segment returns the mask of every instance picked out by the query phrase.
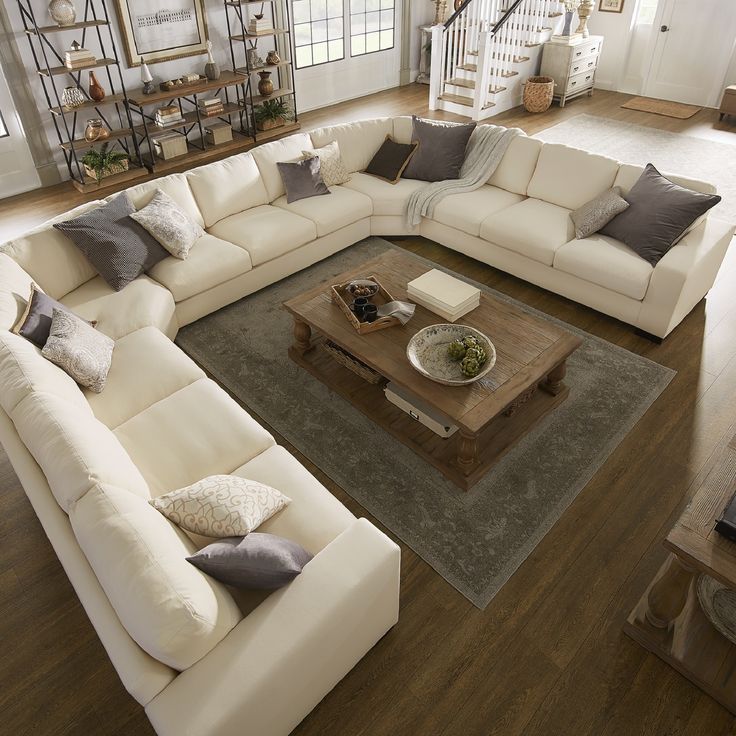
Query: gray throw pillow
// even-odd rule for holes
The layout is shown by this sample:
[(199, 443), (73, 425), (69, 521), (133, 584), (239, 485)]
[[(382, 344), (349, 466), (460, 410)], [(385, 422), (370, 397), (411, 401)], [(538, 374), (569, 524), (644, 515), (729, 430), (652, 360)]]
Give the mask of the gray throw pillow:
[(459, 178), (461, 168), (464, 162), (468, 142), (476, 126), (476, 122), (465, 124), (423, 119), (413, 116), (412, 142), (418, 142), (418, 149), (409, 162), (402, 175), (403, 178), (414, 179), (432, 182)]
[(305, 198), (332, 194), (323, 181), (320, 171), (320, 160), (318, 156), (309, 158), (294, 162), (276, 162), (286, 191), (287, 203), (292, 203)]
[(400, 181), (402, 173), (415, 153), (419, 144), (417, 143), (404, 144), (394, 141), (391, 136), (387, 135), (383, 143), (366, 168), (365, 173), (382, 179), (394, 185)]
[(79, 384), (96, 393), (102, 392), (110, 369), (115, 342), (72, 313), (54, 308), (53, 315), (48, 339), (42, 350), (42, 355), (63, 369)]
[(303, 567), (312, 559), (312, 555), (295, 542), (273, 535), (265, 533), (252, 532), (246, 536), (223, 538), (202, 549), (194, 555), (186, 559), (197, 568), (223, 583), (239, 588), (262, 589), (277, 589), (289, 583), (302, 572)]
[(661, 175), (650, 162), (625, 198), (630, 207), (612, 219), (600, 232), (624, 243), (653, 266), (670, 250), (695, 220), (721, 201), (721, 196), (697, 192), (678, 185)]
[(144, 227), (129, 216), (136, 211), (126, 193), (121, 193), (102, 206), (71, 220), (54, 224), (53, 227), (64, 233), (84, 254), (98, 273), (115, 291), (119, 291), (143, 273), (168, 256), (168, 252), (150, 235)]
[(575, 234), (577, 239), (583, 239), (597, 232), (616, 216), (628, 208), (629, 204), (621, 195), (621, 187), (615, 187), (607, 190), (569, 214), (575, 227)]

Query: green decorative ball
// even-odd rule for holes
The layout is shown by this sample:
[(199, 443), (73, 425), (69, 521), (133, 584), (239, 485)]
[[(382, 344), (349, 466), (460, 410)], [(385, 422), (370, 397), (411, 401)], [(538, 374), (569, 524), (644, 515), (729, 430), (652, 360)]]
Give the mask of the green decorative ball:
[(476, 348), (481, 346), (477, 338), (472, 335), (468, 335), (461, 339), (466, 348), (470, 349), (471, 348)]
[(461, 361), (465, 357), (466, 353), (466, 347), (462, 340), (453, 340), (448, 347), (448, 354), (451, 359), (457, 361)]
[(475, 358), (466, 356), (461, 363), (461, 370), (464, 375), (470, 378), (477, 376), (481, 372), (482, 364)]

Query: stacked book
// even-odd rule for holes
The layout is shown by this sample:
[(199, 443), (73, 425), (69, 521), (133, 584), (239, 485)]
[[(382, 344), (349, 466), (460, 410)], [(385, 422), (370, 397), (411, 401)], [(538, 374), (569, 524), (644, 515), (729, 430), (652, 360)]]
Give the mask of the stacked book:
[(95, 62), (95, 57), (93, 53), (86, 49), (79, 47), (77, 47), (65, 52), (65, 66), (69, 69), (74, 69), (86, 67)]
[(184, 122), (184, 118), (178, 106), (171, 106), (163, 107), (156, 110), (155, 115), (155, 124), (160, 127), (165, 127)]
[(407, 289), (409, 298), (418, 304), (435, 313), (452, 323), (479, 306), (481, 293), (479, 289), (470, 285), (439, 270), (434, 269), (408, 283)]
[(270, 20), (263, 18), (257, 19), (252, 17), (249, 22), (248, 31), (249, 34), (256, 35), (266, 33), (274, 29)]
[(224, 107), (223, 103), (219, 97), (215, 97), (210, 99), (202, 99), (198, 100), (198, 107), (200, 114), (206, 117), (220, 115), (222, 115), (224, 111)]

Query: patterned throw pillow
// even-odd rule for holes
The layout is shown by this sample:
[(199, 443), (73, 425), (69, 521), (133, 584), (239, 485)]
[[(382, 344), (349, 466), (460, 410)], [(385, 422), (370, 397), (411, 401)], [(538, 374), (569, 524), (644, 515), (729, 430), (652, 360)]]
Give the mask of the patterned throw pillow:
[(96, 393), (103, 391), (110, 368), (115, 344), (112, 339), (98, 331), (88, 323), (68, 311), (54, 308), (48, 339), (42, 350), (42, 355), (63, 369), (78, 383)]
[(290, 503), (291, 499), (277, 490), (259, 482), (232, 475), (213, 475), (191, 485), (150, 500), (151, 505), (178, 526), (187, 531), (209, 537), (220, 538), (246, 535)]
[(159, 188), (152, 200), (137, 212), (132, 213), (130, 217), (139, 223), (173, 256), (182, 260), (186, 259), (192, 246), (204, 234), (204, 230), (183, 211), (178, 206), (174, 200)]
[(320, 171), (324, 181), (328, 187), (343, 184), (350, 180), (350, 175), (343, 161), (337, 141), (333, 141), (325, 146), (311, 151), (303, 151), (303, 158), (319, 157), (321, 165)]
[(609, 189), (570, 213), (575, 229), (576, 239), (583, 239), (597, 232), (606, 225), (616, 216), (628, 208), (630, 204), (622, 198), (620, 186)]

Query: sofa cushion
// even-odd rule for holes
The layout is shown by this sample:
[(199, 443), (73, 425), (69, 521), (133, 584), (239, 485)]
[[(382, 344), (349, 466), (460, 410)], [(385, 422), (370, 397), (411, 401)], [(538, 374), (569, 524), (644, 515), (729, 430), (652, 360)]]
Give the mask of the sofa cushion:
[(519, 253), (549, 266), (553, 264), (555, 250), (574, 237), (574, 228), (568, 209), (536, 199), (527, 199), (486, 218), (481, 224), (479, 237), (502, 247)]
[(295, 214), (280, 207), (264, 205), (225, 218), (210, 229), (211, 234), (244, 248), (249, 254), (254, 268), (260, 265), (296, 249), (317, 238), (317, 230), (313, 221)]
[(100, 394), (88, 392), (86, 397), (95, 416), (108, 427), (113, 429), (150, 406), (205, 376), (204, 372), (182, 351), (155, 327), (146, 327), (120, 338), (116, 343), (105, 391)]
[(373, 204), (373, 215), (382, 216), (405, 216), (409, 198), (414, 191), (428, 185), (425, 181), (401, 179), (395, 185), (364, 173), (354, 173), (344, 187), (360, 192), (370, 198)]
[(528, 186), (535, 171), (541, 150), (544, 144), (539, 140), (522, 135), (517, 135), (512, 140), (501, 161), (490, 178), (488, 183), (492, 185), (520, 195), (527, 196)]
[(94, 417), (89, 406), (83, 407), (57, 395), (40, 392), (29, 393), (13, 410), (10, 416), (22, 440), (44, 473), (54, 496), (62, 509), (68, 513), (75, 503), (97, 483), (111, 483), (146, 499), (150, 497), (148, 485), (132, 460), (112, 431)]
[(480, 233), (480, 225), (488, 216), (522, 201), (525, 197), (494, 186), (486, 185), (472, 192), (446, 196), (437, 204), (431, 217), (435, 221), (477, 237)]
[(561, 246), (555, 253), (554, 268), (636, 300), (643, 300), (646, 294), (653, 268), (623, 244), (609, 237), (597, 233), (587, 238), (572, 241)]
[(266, 204), (268, 200), (266, 190), (257, 165), (251, 153), (243, 153), (192, 170), (185, 175), (204, 220), (204, 225), (208, 228), (225, 217), (259, 205)]
[(136, 415), (116, 428), (115, 433), (149, 484), (152, 495), (157, 496), (189, 485), (207, 476), (230, 473), (275, 443), (273, 437), (254, 420), (222, 389), (209, 379), (201, 379), (159, 401)]
[(393, 122), (391, 118), (377, 118), (379, 119), (364, 120), (330, 126), (318, 129), (311, 132), (312, 147), (321, 147), (333, 141), (337, 141), (344, 163), (350, 173), (364, 170), (380, 147), (387, 135), (393, 133)]
[(258, 531), (270, 533), (290, 539), (300, 544), (312, 554), (317, 554), (355, 521), (353, 514), (341, 503), (283, 447), (274, 445), (249, 462), (236, 469), (234, 474), (261, 482), (278, 489), (292, 499), (291, 504), (260, 526)]
[(0, 249), (18, 263), (44, 291), (52, 297), (58, 299), (77, 288), (97, 275), (95, 270), (89, 261), (66, 235), (53, 228), (53, 223), (72, 219), (87, 213), (104, 203), (100, 201), (93, 201), (73, 209), (22, 235), (2, 245)]
[(393, 125), (392, 136), (397, 142), (404, 143), (410, 143), (412, 139), (413, 125), (413, 119), (411, 115), (394, 117), (393, 120)]
[(343, 161), (337, 140), (332, 142), (320, 148), (305, 150), (302, 153), (304, 157), (318, 157), (320, 161), (320, 172), (325, 183), (329, 187), (343, 184), (350, 179), (350, 175)]
[(101, 277), (95, 277), (59, 300), (81, 317), (89, 321), (97, 321), (97, 329), (115, 340), (136, 330), (149, 326), (157, 327), (166, 334), (173, 337), (176, 331), (175, 309), (174, 298), (166, 288), (146, 276), (142, 276), (132, 282), (121, 291), (116, 293)]
[(384, 142), (366, 167), (364, 173), (377, 177), (395, 185), (401, 179), (403, 172), (416, 152), (419, 144), (417, 142), (411, 143), (400, 143), (395, 141), (392, 136), (387, 136)]
[[(190, 187), (187, 175), (180, 173), (175, 173), (155, 180), (143, 183), (125, 190), (134, 207), (139, 210), (148, 205), (160, 189), (167, 194), (197, 225), (204, 226), (204, 220)], [(108, 199), (116, 196), (112, 195)]]
[(185, 670), (207, 654), (241, 619), (240, 612), (226, 588), (195, 568), (185, 559), (196, 551), (193, 543), (144, 500), (119, 487), (99, 484), (77, 503), (69, 517), (77, 539), (123, 626), (142, 649), (155, 658), (177, 670)]
[(6, 254), (0, 252), (0, 330), (11, 330), (18, 322), (26, 310), (34, 282), (30, 275), (17, 263)]
[[(280, 162), (295, 161), (301, 158), (303, 150), (311, 148), (312, 144), (310, 136), (306, 133), (300, 133), (256, 147), (251, 153), (256, 163), (267, 194), (267, 202), (272, 202), (279, 197), (285, 194), (284, 186), (276, 164)], [(246, 208), (241, 207), (238, 211)]]
[(543, 144), (535, 170), (527, 190), (528, 196), (573, 210), (578, 208), (602, 192), (612, 187), (620, 165), (614, 159), (559, 144)]
[(305, 199), (320, 196), (329, 195), (330, 191), (324, 181), (320, 172), (321, 164), (319, 157), (315, 156), (309, 156), (294, 162), (277, 162), (277, 167), (281, 177), (286, 194), (285, 196), (288, 203), (292, 203)]
[(171, 256), (160, 262), (150, 270), (149, 276), (167, 288), (173, 296), (175, 302), (179, 302), (219, 285), (252, 269), (251, 259), (247, 251), (232, 242), (228, 242), (205, 232), (194, 244), (185, 261)]
[(341, 186), (335, 186), (330, 189), (330, 197), (320, 197), (307, 199), (288, 204), (284, 196), (274, 201), (273, 205), (312, 221), (315, 225), (317, 236), (322, 237), (360, 220), (371, 216), (373, 209), (371, 199), (360, 192)]
[(412, 142), (418, 142), (419, 146), (402, 174), (402, 178), (415, 179), (433, 182), (459, 178), (461, 169), (465, 160), (467, 144), (478, 123), (460, 123), (423, 119), (413, 115)]

